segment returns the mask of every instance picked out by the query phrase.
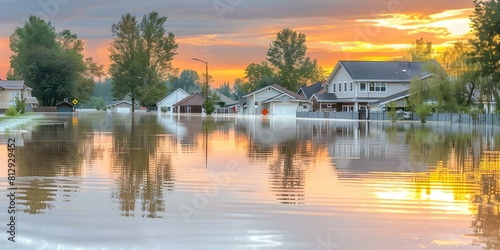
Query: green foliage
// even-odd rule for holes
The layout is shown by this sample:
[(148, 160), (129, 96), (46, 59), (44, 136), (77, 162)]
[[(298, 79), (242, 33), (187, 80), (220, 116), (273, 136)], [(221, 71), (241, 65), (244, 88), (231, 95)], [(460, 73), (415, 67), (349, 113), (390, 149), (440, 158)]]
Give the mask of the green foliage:
[(165, 25), (167, 17), (162, 17), (156, 12), (151, 12), (144, 16), (140, 22), (130, 13), (123, 15), (120, 21), (112, 26), (112, 33), (114, 38), (110, 50), (110, 67), (109, 72), (113, 79), (112, 84), (113, 96), (117, 99), (122, 99), (127, 95), (131, 97), (132, 101), (139, 100), (141, 105), (150, 106), (158, 101), (167, 91), (165, 84), (171, 67), (171, 63), (178, 45), (176, 44), (174, 34), (166, 32)]
[(187, 93), (191, 93), (197, 90), (201, 84), (199, 75), (196, 71), (188, 69), (184, 70), (183, 70), (179, 76), (175, 76), (171, 77), (169, 81), (170, 83), (170, 90), (175, 90), (179, 88), (180, 88), (187, 92)]
[(426, 119), (431, 115), (433, 111), (431, 105), (427, 104), (421, 104), (415, 108), (415, 112), (420, 119), (421, 121), (421, 123), (426, 123)]
[(234, 84), (233, 83), (233, 88), (232, 90), (234, 94), (233, 97), (236, 100), (249, 93), (250, 93), (253, 87), (251, 83), (247, 82), (240, 78), (236, 78)]
[(424, 62), (432, 59), (433, 58), (434, 50), (431, 41), (426, 41), (422, 38), (416, 40), (408, 50), (406, 54), (403, 59), (407, 61), (418, 62)]
[(91, 99), (91, 103), (92, 107), (98, 111), (103, 110), (107, 110), (107, 107), (105, 101), (103, 97), (92, 97)]
[(299, 87), (305, 84), (309, 84), (324, 80), (325, 76), (322, 68), (317, 65), (317, 61), (306, 56), (307, 49), (306, 42), (306, 38), (305, 34), (294, 31), (290, 29), (285, 29), (277, 33), (276, 40), (271, 43), (266, 55), (266, 61), (259, 64), (251, 63), (245, 70), (245, 77), (252, 86), (253, 90), (270, 84), (277, 83), (293, 91), (297, 91)]
[(10, 108), (6, 110), (5, 115), (8, 116), (17, 116), (18, 114), (18, 112), (15, 107), (11, 106)]
[(397, 121), (398, 119), (396, 107), (397, 107), (396, 102), (393, 101), (387, 104), (389, 105), (387, 106), (388, 110), (388, 115), (391, 120), (393, 123)]
[(10, 63), (11, 69), (8, 75), (9, 79), (24, 79), (26, 84), (33, 89), (33, 95), (38, 98), (42, 105), (52, 106), (59, 101), (65, 98), (74, 97), (82, 101), (89, 98), (93, 87), (93, 77), (97, 75), (102, 75), (102, 66), (98, 66), (93, 62), (91, 58), (84, 59), (83, 53), (84, 43), (68, 30), (57, 33), (51, 23), (35, 16), (32, 16), (24, 23), (23, 27), (18, 27), (10, 37), (10, 48), (13, 53)]
[(168, 112), (167, 111), (167, 107), (161, 107), (161, 111), (164, 113)]
[(231, 98), (232, 94), (231, 91), (231, 87), (229, 86), (229, 82), (224, 82), (220, 87), (216, 89), (218, 92), (226, 96)]
[(211, 99), (213, 98), (208, 98), (204, 101), (203, 106), (204, 110), (205, 108), (205, 112), (207, 115), (211, 115), (214, 112), (216, 108), (215, 109), (215, 104), (214, 100)]
[(26, 99), (21, 99), (23, 100), (19, 99), (21, 98), (15, 97), (15, 108), (18, 114), (23, 114), (25, 113), (26, 105)]
[(92, 96), (95, 97), (102, 97), (106, 100), (110, 100), (109, 101), (113, 100), (112, 93), (112, 88), (111, 79), (110, 81), (109, 79), (104, 82), (96, 83), (94, 89)]
[(482, 1), (474, 0), (473, 2), (475, 7), (474, 12), (471, 18), (472, 25), (471, 23), (475, 37), (469, 41), (473, 48), (472, 52), (470, 54), (472, 61), (480, 64), (480, 74), (485, 77), (491, 77), (492, 82), (498, 83), (500, 80), (500, 27), (500, 0)]

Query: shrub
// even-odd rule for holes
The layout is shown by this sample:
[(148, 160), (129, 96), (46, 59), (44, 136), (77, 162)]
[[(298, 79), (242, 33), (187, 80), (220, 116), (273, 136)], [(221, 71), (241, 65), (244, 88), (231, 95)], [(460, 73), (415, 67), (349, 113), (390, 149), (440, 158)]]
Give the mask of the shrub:
[(426, 104), (422, 104), (415, 108), (415, 113), (420, 117), (421, 123), (426, 123), (426, 119), (431, 115), (433, 111), (430, 105)]
[(168, 112), (167, 111), (167, 107), (161, 107), (161, 111), (164, 113)]
[(21, 99), (17, 97), (15, 97), (15, 108), (18, 114), (24, 114), (26, 107), (26, 101), (25, 99)]
[(215, 110), (215, 105), (212, 99), (211, 98), (207, 98), (203, 104), (203, 108), (204, 108), (207, 115), (211, 115)]
[(15, 107), (11, 106), (5, 113), (6, 116), (17, 116), (18, 114), (18, 112)]

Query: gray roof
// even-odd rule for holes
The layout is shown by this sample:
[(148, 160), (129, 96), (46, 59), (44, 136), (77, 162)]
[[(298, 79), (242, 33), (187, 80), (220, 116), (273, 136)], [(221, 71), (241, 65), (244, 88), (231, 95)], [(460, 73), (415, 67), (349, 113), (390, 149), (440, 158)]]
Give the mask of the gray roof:
[(213, 91), (220, 99), (221, 102), (225, 102), (226, 106), (231, 105), (233, 105), (239, 103), (239, 101), (232, 100), (232, 99), (217, 91)]
[(337, 100), (337, 97), (335, 93), (322, 93), (320, 94), (314, 94), (318, 102), (333, 102)]
[(409, 96), (409, 90), (405, 90), (405, 91), (400, 92), (386, 97), (382, 99), (372, 103), (370, 104), (374, 105), (385, 104), (383, 103), (399, 100), (405, 97)]
[(0, 87), (1, 89), (5, 89), (12, 90), (12, 89), (17, 90), (22, 90), (24, 87), (24, 81), (22, 80), (1, 80), (0, 83)]
[(420, 62), (396, 61), (341, 61), (338, 63), (343, 66), (352, 78), (354, 80), (373, 80), (396, 81), (404, 81), (408, 82), (416, 76), (424, 77), (426, 74), (421, 72), (421, 68), (424, 63)]
[(304, 85), (301, 87), (300, 88), (298, 93), (302, 92), (302, 93), (308, 100), (313, 94), (317, 93), (323, 89), (323, 84), (322, 82), (318, 82), (314, 84), (309, 86)]

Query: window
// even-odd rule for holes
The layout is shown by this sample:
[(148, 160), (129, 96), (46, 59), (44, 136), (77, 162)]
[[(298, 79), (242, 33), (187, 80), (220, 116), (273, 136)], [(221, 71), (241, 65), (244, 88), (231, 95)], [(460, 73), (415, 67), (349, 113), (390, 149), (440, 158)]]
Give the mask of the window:
[(167, 111), (171, 111), (171, 107), (169, 105), (167, 108)]
[(350, 92), (353, 92), (353, 83), (351, 80), (350, 85)]
[(303, 109), (307, 109), (307, 105), (303, 105)]
[(369, 85), (369, 91), (372, 92), (385, 92), (387, 87), (387, 83), (374, 82), (370, 82)]
[(344, 82), (344, 92), (347, 92), (348, 91), (347, 82)]
[(360, 84), (359, 82), (359, 88), (360, 90), (358, 91), (362, 92), (366, 92), (366, 83), (365, 82), (361, 82)]
[(342, 107), (342, 111), (345, 112), (354, 112), (354, 106), (352, 105), (343, 105)]
[(340, 93), (342, 90), (342, 83), (339, 82), (338, 87), (339, 87), (338, 92)]
[(336, 83), (333, 83), (333, 92), (336, 92)]
[(331, 108), (332, 106), (332, 104), (327, 104), (327, 108)]

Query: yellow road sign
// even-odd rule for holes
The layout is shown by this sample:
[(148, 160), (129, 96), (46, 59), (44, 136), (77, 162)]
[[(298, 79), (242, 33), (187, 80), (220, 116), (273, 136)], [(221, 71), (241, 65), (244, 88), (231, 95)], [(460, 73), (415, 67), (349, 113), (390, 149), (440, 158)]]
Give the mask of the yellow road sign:
[(79, 102), (75, 99), (73, 99), (72, 103), (75, 105)]

